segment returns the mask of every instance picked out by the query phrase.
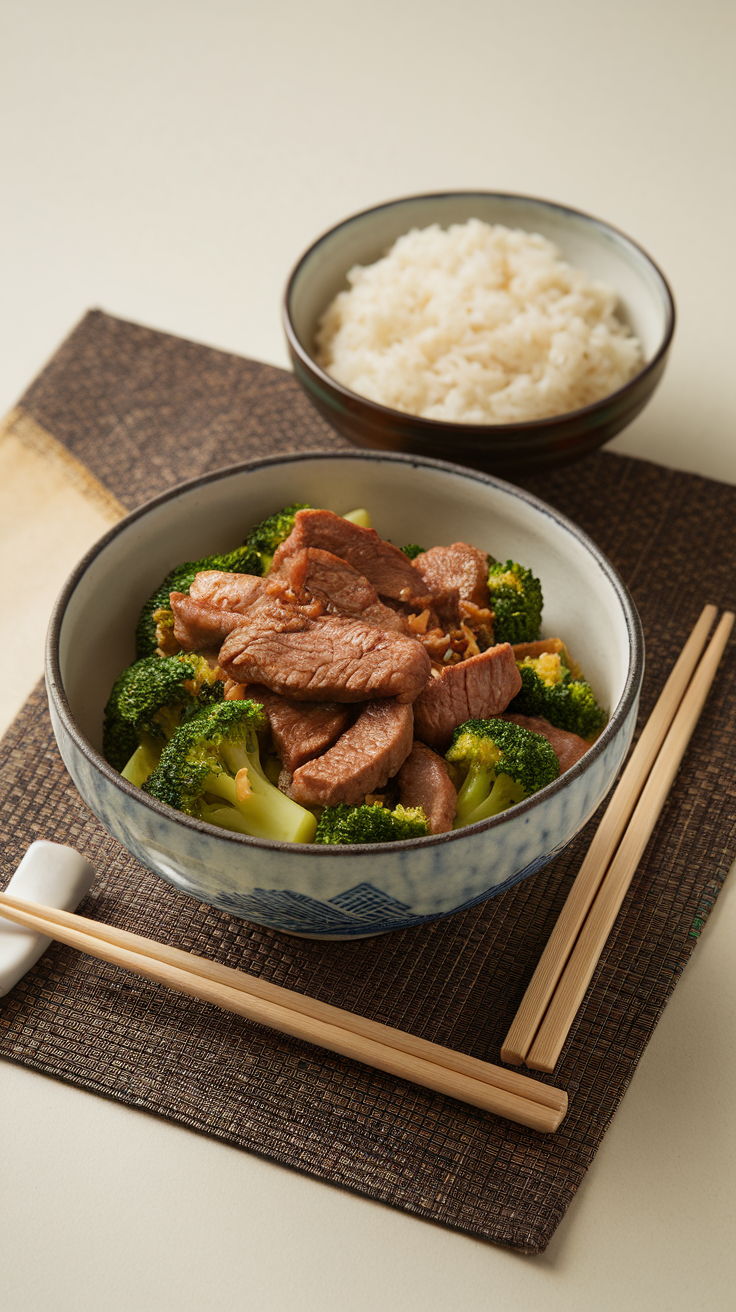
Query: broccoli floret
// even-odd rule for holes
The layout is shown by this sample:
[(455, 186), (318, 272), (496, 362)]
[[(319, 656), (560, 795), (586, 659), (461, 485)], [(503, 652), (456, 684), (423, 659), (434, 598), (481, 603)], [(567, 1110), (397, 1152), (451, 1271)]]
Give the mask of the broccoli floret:
[(176, 731), (162, 753), (159, 765), (145, 782), (144, 789), (152, 797), (178, 810), (214, 825), (257, 837), (290, 842), (311, 842), (315, 836), (316, 820), (313, 814), (290, 799), (269, 781), (261, 766), (257, 733), (267, 727), (267, 717), (261, 705), (249, 700), (225, 701), (198, 711)]
[(425, 549), (417, 544), (406, 544), (401, 548), (402, 552), (408, 557), (410, 561), (415, 560), (418, 555), (424, 553)]
[(196, 653), (161, 658), (152, 656), (138, 661), (123, 671), (114, 684), (104, 712), (103, 731), (103, 752), (109, 763), (129, 780), (139, 786), (158, 762), (164, 745), (184, 718), (203, 706), (224, 697), (224, 683), (217, 678), (206, 660)]
[(485, 720), (472, 719), (457, 728), (446, 756), (449, 762), (467, 769), (467, 773), (458, 795), (457, 811), (454, 827), (458, 828), (494, 816), (555, 780), (560, 772), (559, 760), (548, 740), (542, 736), (509, 722), (493, 718)]
[(508, 642), (513, 645), (536, 640), (539, 636), (543, 603), (541, 583), (530, 570), (510, 560), (502, 563), (489, 557), (488, 587), (490, 594), (490, 604), (494, 612), (494, 636), (497, 643)]
[(507, 708), (510, 712), (531, 716), (541, 716), (558, 728), (574, 733), (589, 741), (599, 734), (607, 722), (607, 714), (598, 704), (592, 689), (584, 678), (574, 678), (558, 654), (546, 653), (538, 658), (527, 658), (518, 664), (523, 686)]
[(296, 514), (299, 510), (309, 508), (307, 503), (296, 503), (269, 516), (249, 532), (245, 545), (257, 553), (261, 568), (247, 572), (264, 575), (268, 573), (277, 547), (288, 537), (293, 528)]
[(196, 561), (182, 563), (170, 572), (142, 608), (136, 629), (136, 651), (139, 658), (155, 655), (158, 644), (157, 627), (170, 628), (173, 618), (169, 602), (170, 592), (188, 594), (192, 583), (199, 572), (210, 570), (219, 570), (232, 573), (261, 574), (260, 558), (255, 549), (246, 543), (232, 552), (209, 556)]
[(421, 807), (405, 808), (399, 804), (393, 811), (377, 803), (369, 805), (350, 806), (343, 804), (326, 807), (323, 811), (316, 831), (315, 842), (323, 844), (340, 844), (373, 843), (398, 841), (427, 835), (429, 831), (426, 815)]
[(143, 606), (136, 629), (136, 653), (139, 658), (156, 654), (161, 634), (171, 629), (173, 618), (169, 603), (170, 592), (188, 594), (192, 583), (199, 572), (213, 570), (262, 576), (268, 572), (276, 547), (291, 533), (296, 512), (306, 506), (295, 504), (271, 515), (250, 531), (243, 545), (230, 552), (212, 555), (196, 561), (184, 562), (171, 571)]

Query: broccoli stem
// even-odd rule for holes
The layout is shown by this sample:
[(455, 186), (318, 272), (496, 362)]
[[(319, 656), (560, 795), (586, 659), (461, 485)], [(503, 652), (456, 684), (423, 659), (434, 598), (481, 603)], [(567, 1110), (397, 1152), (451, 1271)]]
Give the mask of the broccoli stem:
[(209, 775), (204, 791), (229, 803), (228, 807), (211, 808), (202, 803), (202, 818), (207, 819), (205, 810), (217, 810), (217, 817), (212, 822), (252, 836), (290, 842), (313, 842), (318, 822), (313, 814), (296, 803), (272, 785), (250, 757), (243, 750), (228, 744), (221, 749), (229, 769), (239, 759), (236, 771), (246, 767), (252, 793), (242, 801), (237, 798), (235, 778), (225, 772)]
[(345, 514), (342, 518), (361, 527), (368, 528), (372, 527), (370, 514), (365, 508), (358, 508)]
[(143, 783), (157, 767), (160, 761), (164, 742), (156, 742), (151, 739), (142, 743), (135, 751), (121, 772), (122, 777), (136, 786), (141, 787)]
[(203, 801), (200, 804), (200, 818), (207, 823), (236, 832), (253, 836), (250, 829), (238, 810), (228, 805), (210, 805)]
[(492, 766), (471, 765), (467, 775), (458, 794), (457, 809), (456, 814), (458, 827), (469, 823), (466, 817), (472, 813), (487, 797), (492, 787), (495, 776), (495, 771)]
[(483, 801), (473, 810), (464, 814), (462, 820), (456, 820), (455, 827), (471, 824), (491, 818), (507, 809), (527, 796), (526, 790), (509, 776), (499, 772), (487, 798)]

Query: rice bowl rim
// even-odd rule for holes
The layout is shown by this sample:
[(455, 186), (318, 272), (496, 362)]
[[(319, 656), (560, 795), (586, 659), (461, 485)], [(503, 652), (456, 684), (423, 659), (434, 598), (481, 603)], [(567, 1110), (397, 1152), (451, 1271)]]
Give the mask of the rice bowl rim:
[[(441, 434), (451, 430), (466, 436), (515, 433), (521, 436), (565, 425), (574, 417), (583, 419), (623, 396), (658, 367), (669, 349), (675, 329), (676, 315), (674, 295), (666, 277), (658, 265), (642, 246), (617, 227), (584, 211), (539, 197), (518, 193), (477, 191), (423, 192), (405, 196), (353, 213), (318, 236), (300, 257), (288, 278), (282, 302), (282, 318), (289, 345), (302, 362), (325, 386), (352, 403), (357, 402), (378, 418), (397, 419)], [(665, 313), (664, 329), (659, 347), (648, 361), (620, 387), (583, 407), (531, 420), (476, 423), (459, 420), (430, 418), (384, 405), (346, 387), (320, 366), (312, 353), (301, 342), (292, 323), (290, 307), (295, 283), (308, 260), (338, 232), (360, 219), (413, 202), (475, 197), (524, 202), (581, 220), (606, 234), (612, 234), (621, 247), (633, 250), (651, 267), (660, 283)], [(533, 230), (520, 229), (532, 235)]]

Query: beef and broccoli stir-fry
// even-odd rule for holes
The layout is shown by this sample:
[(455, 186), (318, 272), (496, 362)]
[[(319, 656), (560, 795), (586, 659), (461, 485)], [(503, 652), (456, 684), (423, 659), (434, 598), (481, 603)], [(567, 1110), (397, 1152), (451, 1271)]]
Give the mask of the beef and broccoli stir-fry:
[(211, 824), (256, 837), (286, 841), (343, 844), (400, 841), (469, 825), (498, 814), (548, 784), (580, 758), (606, 723), (606, 716), (561, 638), (541, 639), (542, 588), (530, 569), (461, 542), (446, 546), (398, 548), (372, 530), (365, 510), (343, 516), (297, 504), (279, 511), (251, 530), (241, 548), (175, 567), (144, 606), (136, 630), (137, 660), (117, 678), (105, 711), (103, 747), (106, 758), (128, 780), (161, 802)]

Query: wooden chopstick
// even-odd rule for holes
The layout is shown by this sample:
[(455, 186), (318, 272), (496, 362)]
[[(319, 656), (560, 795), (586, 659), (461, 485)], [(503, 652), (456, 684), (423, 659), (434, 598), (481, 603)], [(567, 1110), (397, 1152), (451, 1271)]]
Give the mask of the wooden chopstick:
[(206, 979), (232, 987), (331, 1024), (341, 1027), (430, 1061), (436, 1061), (450, 1069), (520, 1096), (529, 1098), (555, 1110), (564, 1110), (568, 1104), (566, 1093), (516, 1072), (512, 1072), (462, 1053), (445, 1048), (426, 1040), (237, 970), (142, 936), (61, 910), (39, 906), (7, 894), (0, 894), (0, 907), (6, 915), (13, 908), (45, 919), (61, 927), (82, 931), (105, 941), (201, 976)]
[(553, 1070), (637, 867), (662, 810), (705, 702), (734, 622), (734, 613), (725, 612), (695, 673), (658, 755), (616, 854), (604, 878), (556, 988), (526, 1060), (531, 1069), (549, 1072)]
[(502, 1046), (500, 1059), (513, 1065), (521, 1064), (526, 1058), (556, 986), (656, 757), (693, 673), (717, 613), (716, 606), (706, 605), (679, 656), (668, 678), (608, 805)]
[(567, 1111), (567, 1094), (535, 1080), (445, 1048), (251, 976), (160, 943), (79, 916), (0, 894), (0, 915), (100, 959), (124, 967), (145, 978), (267, 1026), (546, 1133), (555, 1132)]

